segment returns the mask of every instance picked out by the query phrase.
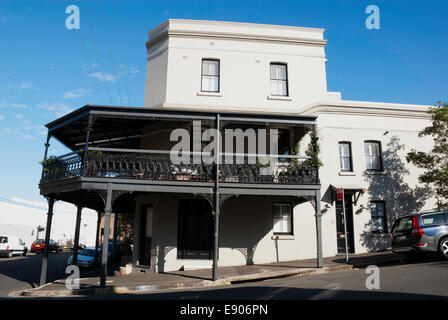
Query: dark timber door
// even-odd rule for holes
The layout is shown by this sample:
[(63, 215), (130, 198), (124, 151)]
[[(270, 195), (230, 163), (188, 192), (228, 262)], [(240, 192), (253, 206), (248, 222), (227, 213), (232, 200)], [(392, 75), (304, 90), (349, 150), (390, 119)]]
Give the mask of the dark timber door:
[(151, 254), (152, 227), (152, 205), (143, 205), (141, 208), (140, 237), (140, 241), (139, 264), (143, 266), (150, 266)]
[(346, 223), (347, 235), (348, 253), (354, 253), (353, 225), (353, 211), (352, 194), (350, 193), (344, 192), (346, 222), (344, 219), (342, 201), (336, 201), (336, 215), (337, 235), (337, 239), (338, 253), (345, 253), (345, 240), (344, 223)]
[(211, 208), (208, 202), (203, 199), (191, 199), (187, 200), (180, 200), (179, 207), (178, 240), (178, 258), (183, 259), (211, 259), (213, 238), (212, 236), (213, 226), (213, 222)]

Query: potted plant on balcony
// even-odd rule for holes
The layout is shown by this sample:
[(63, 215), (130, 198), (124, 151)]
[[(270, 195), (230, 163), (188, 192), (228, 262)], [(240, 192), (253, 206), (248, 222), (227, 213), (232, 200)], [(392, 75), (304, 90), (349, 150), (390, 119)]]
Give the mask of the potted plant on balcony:
[(257, 165), (259, 175), (267, 176), (268, 175), (272, 175), (272, 171), (270, 159), (267, 157), (261, 157), (257, 160), (256, 167)]
[(53, 173), (55, 173), (59, 172), (62, 168), (62, 162), (55, 156), (49, 156), (48, 158), (44, 158), (43, 160), (39, 162), (42, 166), (43, 168), (43, 172), (47, 174), (51, 172), (50, 171)]

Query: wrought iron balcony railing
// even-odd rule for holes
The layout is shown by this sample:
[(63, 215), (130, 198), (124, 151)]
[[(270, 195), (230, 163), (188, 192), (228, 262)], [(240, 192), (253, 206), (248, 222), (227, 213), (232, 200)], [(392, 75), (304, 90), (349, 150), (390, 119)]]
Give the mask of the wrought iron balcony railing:
[[(84, 167), (82, 153), (78, 152), (71, 153), (64, 156), (49, 159), (43, 164), (42, 183), (51, 181), (79, 176), (94, 177), (128, 179), (174, 181), (207, 182), (213, 182), (215, 178), (216, 164), (194, 164), (190, 155), (190, 163), (174, 164), (171, 160), (169, 154), (161, 154), (130, 152), (126, 153), (120, 152), (94, 152), (87, 153), (86, 161)], [(245, 158), (243, 163), (235, 164), (219, 163), (219, 181), (225, 183), (274, 184), (317, 184), (316, 168), (303, 160), (282, 161), (276, 162), (269, 166), (258, 163), (250, 163)]]

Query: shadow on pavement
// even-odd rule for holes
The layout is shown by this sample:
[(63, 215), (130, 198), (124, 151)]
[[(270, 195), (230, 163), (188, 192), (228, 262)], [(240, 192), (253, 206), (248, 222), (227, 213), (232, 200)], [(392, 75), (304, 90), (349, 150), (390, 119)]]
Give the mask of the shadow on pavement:
[[(192, 290), (188, 291), (165, 293), (139, 294), (122, 294), (86, 296), (79, 296), (68, 298), (32, 298), (32, 300), (132, 300), (153, 300), (160, 301), (169, 300), (190, 301), (192, 300), (197, 301), (206, 300), (221, 301), (250, 300), (267, 300), (448, 300), (448, 296), (425, 294), (400, 293), (376, 290), (368, 290), (364, 291), (356, 290), (335, 290), (300, 288), (291, 288), (253, 286), (247, 287), (194, 291)], [(282, 291), (277, 294), (272, 294), (279, 291)], [(26, 298), (15, 298), (23, 300)]]

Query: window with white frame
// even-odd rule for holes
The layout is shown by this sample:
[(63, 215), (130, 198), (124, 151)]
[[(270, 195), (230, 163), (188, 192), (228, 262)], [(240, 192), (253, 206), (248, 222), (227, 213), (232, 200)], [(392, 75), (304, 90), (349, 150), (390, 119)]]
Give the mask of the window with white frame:
[(340, 166), (340, 170), (345, 172), (349, 172), (353, 171), (352, 167), (351, 148), (351, 143), (349, 142), (339, 142), (339, 154)]
[(220, 60), (202, 59), (201, 80), (201, 92), (219, 92), (220, 88)]
[(270, 63), (270, 78), (271, 96), (288, 96), (288, 83), (287, 68), (286, 64), (274, 63)]
[(273, 230), (274, 234), (288, 234), (293, 235), (293, 224), (292, 203), (274, 203), (273, 212), (274, 210), (274, 225)]
[(376, 141), (365, 141), (364, 145), (366, 162), (366, 169), (369, 170), (378, 170), (378, 171), (382, 170), (381, 147), (380, 142)]

